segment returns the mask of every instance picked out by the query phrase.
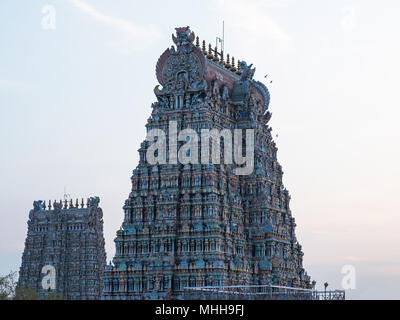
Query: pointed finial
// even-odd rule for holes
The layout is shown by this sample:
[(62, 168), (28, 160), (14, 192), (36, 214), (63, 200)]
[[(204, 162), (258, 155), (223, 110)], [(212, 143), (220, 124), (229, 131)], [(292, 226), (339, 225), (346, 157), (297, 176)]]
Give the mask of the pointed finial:
[(221, 51), (221, 55), (220, 62), (222, 64), (224, 64), (224, 53), (225, 52)]
[(239, 61), (238, 59), (237, 68), (236, 74), (241, 75), (242, 73), (240, 66), (240, 59)]
[(197, 35), (196, 40), (196, 47), (199, 47), (200, 46), (199, 42), (199, 38)]
[(231, 67), (230, 62), (230, 56), (231, 55), (227, 54), (227, 60), (225, 66), (225, 67), (229, 69)]
[(82, 197), (81, 204), (81, 208), (84, 208), (84, 200)]
[(206, 44), (205, 40), (203, 40), (202, 45), (202, 50), (204, 54), (207, 54), (206, 49)]
[(207, 58), (212, 59), (213, 57), (211, 44), (209, 44), (208, 49), (208, 51)]
[(70, 198), (70, 203), (69, 208), (74, 208), (73, 204), (73, 200), (71, 199)]
[(233, 56), (232, 58), (232, 66), (230, 70), (233, 72), (236, 72), (237, 68), (236, 70), (235, 64), (235, 60)]
[(89, 205), (89, 198), (87, 198), (86, 208), (87, 207), (88, 209)]
[(79, 203), (78, 198), (76, 198), (76, 202), (75, 207), (78, 208), (79, 208)]
[(214, 53), (213, 61), (217, 61), (216, 62), (219, 60), (218, 56), (217, 47), (216, 45), (214, 52)]
[(51, 200), (49, 200), (48, 208), (50, 211), (52, 207)]

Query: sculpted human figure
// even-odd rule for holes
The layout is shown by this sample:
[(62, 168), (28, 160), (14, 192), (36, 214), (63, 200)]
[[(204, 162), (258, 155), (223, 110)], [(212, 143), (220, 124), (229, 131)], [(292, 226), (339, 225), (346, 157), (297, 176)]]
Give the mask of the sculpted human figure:
[(252, 64), (249, 65), (249, 67), (245, 61), (241, 61), (240, 63), (240, 67), (242, 71), (241, 80), (242, 81), (248, 80), (252, 80), (253, 77), (255, 72), (256, 68), (250, 68), (254, 65)]
[(39, 201), (34, 201), (33, 203), (34, 211), (39, 211), (43, 210), (43, 201), (41, 200), (37, 200)]
[(188, 86), (188, 82), (187, 75), (185, 72), (182, 72), (177, 75), (177, 80), (176, 89), (179, 91), (183, 91), (187, 90)]
[(225, 85), (224, 84), (222, 96), (222, 100), (225, 101), (228, 99), (229, 95), (228, 87)]

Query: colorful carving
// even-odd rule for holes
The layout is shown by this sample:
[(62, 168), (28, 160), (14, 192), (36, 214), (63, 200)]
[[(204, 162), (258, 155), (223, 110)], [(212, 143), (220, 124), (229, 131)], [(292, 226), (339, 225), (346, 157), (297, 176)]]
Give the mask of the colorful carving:
[[(277, 160), (277, 150), (268, 125), (271, 115), (268, 110), (270, 97), (267, 86), (253, 79), (256, 70), (243, 61), (239, 63), (239, 71), (223, 59), (223, 55), (194, 43), (195, 35), (188, 27), (176, 28), (176, 34), (172, 37), (175, 45), (164, 52), (157, 62), (156, 73), (159, 84), (154, 90), (158, 102), (152, 104), (152, 113), (146, 125), (147, 129), (159, 128), (165, 130), (168, 126), (169, 121), (177, 121), (179, 129), (190, 128), (200, 133), (202, 129), (225, 128), (252, 128), (255, 132), (255, 167), (253, 173), (247, 176), (236, 176), (232, 165), (201, 164), (151, 165), (146, 161), (146, 150), (150, 144), (143, 142), (139, 150), (140, 162), (133, 172), (131, 192), (124, 206), (125, 215), (121, 230), (117, 232), (115, 257), (112, 265), (106, 268), (103, 299), (182, 299), (184, 287), (195, 286), (249, 285), (285, 283), (289, 286), (310, 288), (310, 280), (302, 266), (302, 251), (294, 233), (295, 225), (289, 206), (290, 197), (282, 182), (282, 169)], [(124, 288), (118, 283), (121, 276), (125, 282)], [(132, 264), (134, 268), (121, 269)]]

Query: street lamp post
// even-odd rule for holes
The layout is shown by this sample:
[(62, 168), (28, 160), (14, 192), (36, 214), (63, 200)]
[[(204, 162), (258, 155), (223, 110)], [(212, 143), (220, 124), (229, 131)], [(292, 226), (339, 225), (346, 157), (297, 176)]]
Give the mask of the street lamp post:
[(324, 283), (325, 293), (325, 301), (327, 299), (326, 290), (328, 286), (328, 283), (326, 282)]

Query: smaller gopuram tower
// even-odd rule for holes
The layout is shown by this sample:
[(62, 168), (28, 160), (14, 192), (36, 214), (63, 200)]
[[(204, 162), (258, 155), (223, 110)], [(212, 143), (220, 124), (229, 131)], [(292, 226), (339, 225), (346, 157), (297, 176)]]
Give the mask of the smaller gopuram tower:
[(103, 233), (103, 213), (99, 205), (100, 198), (91, 196), (85, 203), (83, 199), (74, 203), (73, 200), (56, 202), (49, 201), (47, 207), (45, 201), (33, 201), (34, 208), (29, 212), (28, 231), (19, 276), (18, 286), (32, 288), (40, 294), (42, 298), (52, 291), (66, 299), (76, 300), (99, 299), (101, 295), (103, 283), (103, 274), (106, 263), (105, 243)]

